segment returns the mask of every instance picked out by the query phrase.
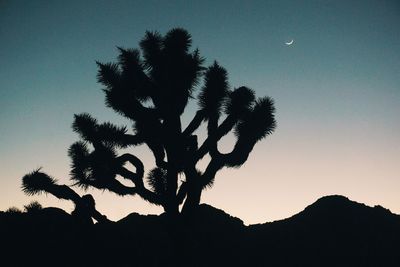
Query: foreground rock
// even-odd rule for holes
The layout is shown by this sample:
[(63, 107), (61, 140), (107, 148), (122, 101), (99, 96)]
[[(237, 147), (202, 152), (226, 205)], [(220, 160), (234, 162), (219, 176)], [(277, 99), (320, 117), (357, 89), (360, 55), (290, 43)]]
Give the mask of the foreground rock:
[(349, 200), (341, 196), (328, 196), (320, 199), (298, 214), (284, 220), (245, 227), (240, 219), (232, 217), (222, 211), (204, 204), (200, 208), (194, 220), (188, 222), (181, 218), (169, 218), (164, 215), (157, 216), (151, 215), (145, 216), (134, 213), (117, 222), (90, 226), (81, 226), (70, 215), (59, 209), (49, 208), (31, 213), (10, 214), (0, 213), (0, 231), (3, 247), (0, 266), (189, 266), (400, 266), (400, 217), (381, 207), (369, 207)]

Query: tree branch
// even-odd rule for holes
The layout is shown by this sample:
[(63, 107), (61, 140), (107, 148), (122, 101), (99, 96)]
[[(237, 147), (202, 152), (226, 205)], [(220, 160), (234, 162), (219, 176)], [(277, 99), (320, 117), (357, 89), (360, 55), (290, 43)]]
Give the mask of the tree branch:
[(224, 167), (224, 162), (218, 157), (213, 157), (207, 167), (205, 171), (201, 177), (201, 184), (203, 188), (211, 183), (211, 185), (213, 181), (217, 172), (223, 167)]
[(91, 185), (93, 186), (100, 189), (106, 189), (115, 193), (122, 196), (129, 195), (135, 195), (137, 192), (137, 188), (135, 187), (129, 187), (124, 185), (117, 180), (115, 179), (113, 180), (112, 180), (105, 185), (101, 186)]
[(205, 156), (212, 148), (216, 146), (217, 142), (224, 136), (233, 128), (237, 121), (237, 117), (235, 116), (229, 115), (213, 133), (208, 136), (208, 137), (203, 143), (197, 151), (194, 158), (195, 162), (196, 162)]
[(177, 200), (180, 206), (182, 204), (186, 196), (187, 192), (187, 183), (185, 182), (183, 182), (179, 188), (177, 195)]
[(192, 120), (183, 132), (182, 134), (185, 136), (190, 136), (195, 131), (196, 131), (204, 119), (205, 117), (205, 111), (203, 110), (198, 110)]
[(47, 191), (56, 197), (62, 199), (70, 200), (76, 203), (81, 197), (72, 189), (66, 185), (61, 185), (55, 184), (50, 187), (49, 187)]
[[(143, 179), (138, 180), (138, 176), (137, 174), (130, 171), (123, 167), (121, 167), (118, 174), (119, 174), (126, 179), (128, 179), (132, 181), (135, 185), (135, 193), (136, 193), (145, 200), (153, 204), (160, 205), (164, 204), (163, 203), (163, 202), (158, 195), (153, 192), (149, 190), (144, 186)], [(143, 174), (140, 176), (143, 177)]]
[(150, 141), (146, 141), (146, 143), (149, 148), (152, 152), (154, 156), (156, 165), (160, 168), (166, 168), (167, 164), (164, 160), (165, 154), (165, 152), (163, 147), (161, 144), (157, 144), (154, 142)]
[[(120, 174), (125, 177), (129, 178), (135, 185), (142, 184), (143, 184), (144, 168), (144, 166), (141, 160), (132, 154), (126, 153), (117, 158), (117, 160), (121, 163)], [(136, 169), (136, 173), (127, 170), (126, 168), (122, 167), (125, 162), (129, 161)]]
[(224, 154), (219, 152), (217, 148), (211, 156), (212, 158), (203, 175), (202, 176), (202, 181), (203, 187), (213, 182), (216, 174), (219, 170), (225, 166), (228, 167), (238, 167), (242, 165), (246, 161), (256, 142), (249, 140), (244, 141), (240, 139), (238, 139), (235, 144), (233, 150), (229, 153)]

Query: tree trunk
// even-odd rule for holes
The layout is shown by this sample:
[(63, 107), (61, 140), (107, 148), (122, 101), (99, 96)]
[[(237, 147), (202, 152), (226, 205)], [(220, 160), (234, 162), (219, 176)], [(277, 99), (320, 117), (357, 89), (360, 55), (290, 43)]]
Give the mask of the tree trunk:
[(181, 124), (179, 115), (173, 114), (168, 114), (164, 125), (166, 125), (166, 129), (165, 147), (167, 159), (167, 173), (166, 200), (165, 209), (166, 213), (170, 214), (175, 215), (179, 214), (179, 204), (177, 199), (178, 177), (179, 167), (181, 164), (181, 157), (183, 153), (182, 145), (180, 141), (181, 133)]
[(193, 216), (200, 203), (202, 190), (201, 186), (196, 184), (189, 185), (187, 195), (184, 205), (182, 209), (182, 214), (189, 217)]
[(170, 196), (167, 200), (167, 202), (165, 204), (164, 209), (167, 214), (174, 215), (178, 215), (179, 213), (179, 207), (177, 203), (176, 199), (171, 199), (171, 197)]
[(179, 204), (177, 198), (177, 188), (178, 172), (176, 166), (175, 167), (173, 163), (168, 163), (167, 174), (167, 189), (165, 202), (165, 209), (166, 213), (171, 214), (178, 214), (179, 212)]

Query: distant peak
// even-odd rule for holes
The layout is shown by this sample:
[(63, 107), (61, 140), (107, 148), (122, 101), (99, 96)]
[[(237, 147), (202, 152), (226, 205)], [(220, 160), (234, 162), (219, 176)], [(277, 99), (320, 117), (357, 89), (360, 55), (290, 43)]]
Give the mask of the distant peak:
[(345, 201), (343, 202), (352, 201), (350, 200), (346, 197), (341, 195), (327, 195), (329, 196), (324, 196), (318, 199), (315, 203), (320, 202), (324, 202), (329, 201), (338, 202), (338, 201), (342, 202)]
[(351, 206), (365, 206), (364, 204), (353, 201), (346, 197), (341, 195), (329, 195), (320, 198), (312, 204), (308, 206), (305, 210), (315, 209), (319, 209), (321, 208), (326, 209), (330, 209), (334, 208), (334, 209)]

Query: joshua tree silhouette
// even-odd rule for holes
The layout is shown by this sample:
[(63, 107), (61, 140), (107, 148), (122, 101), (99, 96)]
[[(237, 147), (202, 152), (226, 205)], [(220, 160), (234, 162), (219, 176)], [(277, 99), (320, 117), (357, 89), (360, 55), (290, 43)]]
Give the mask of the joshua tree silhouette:
[[(231, 90), (228, 84), (227, 71), (216, 62), (207, 68), (202, 67), (204, 62), (198, 50), (190, 51), (191, 37), (186, 30), (178, 28), (170, 30), (164, 37), (156, 32), (147, 32), (140, 43), (141, 50), (119, 48), (118, 63), (98, 63), (98, 81), (105, 86), (106, 105), (133, 122), (133, 134), (128, 133), (128, 128), (116, 126), (109, 122), (101, 123), (87, 113), (76, 115), (72, 127), (83, 140), (73, 144), (68, 151), (72, 161), (71, 179), (75, 185), (84, 189), (90, 187), (112, 191), (119, 195), (137, 195), (154, 204), (163, 206), (167, 214), (190, 214), (199, 206), (202, 190), (212, 185), (217, 172), (224, 167), (239, 167), (245, 162), (256, 143), (275, 130), (274, 107), (272, 99), (268, 97), (256, 99), (254, 91), (246, 87), (241, 87)], [(57, 185), (54, 179), (38, 170), (23, 177), (23, 190), (29, 194), (48, 192), (60, 198), (73, 200), (78, 208), (83, 198), (66, 185)], [(147, 145), (154, 155), (155, 167), (145, 176), (143, 162), (131, 153), (118, 154), (119, 149), (133, 147), (142, 144)], [(181, 117), (189, 101), (199, 86), (201, 90), (197, 97), (199, 107), (193, 118), (186, 128), (182, 128)], [(233, 130), (236, 140), (231, 153), (221, 153), (218, 149), (218, 141)], [(203, 122), (207, 127), (207, 135), (203, 144), (198, 144), (195, 132)], [(196, 168), (197, 163), (208, 154), (211, 161), (203, 171)], [(131, 181), (134, 186), (126, 186), (116, 179), (117, 175)], [(126, 163), (133, 165), (135, 170), (128, 169)], [(95, 214), (93, 200), (91, 213)], [(185, 177), (180, 183), (178, 177)]]

